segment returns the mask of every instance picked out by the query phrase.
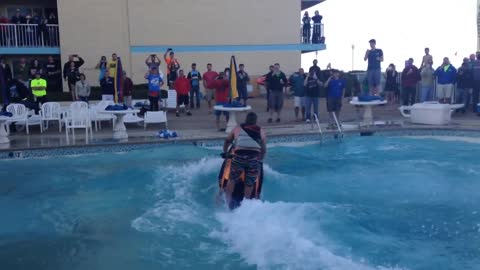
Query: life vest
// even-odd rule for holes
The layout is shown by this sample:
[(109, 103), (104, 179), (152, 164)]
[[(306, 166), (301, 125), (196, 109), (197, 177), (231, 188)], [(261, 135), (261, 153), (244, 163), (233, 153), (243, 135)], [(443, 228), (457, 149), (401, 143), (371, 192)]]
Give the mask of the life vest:
[(258, 142), (247, 133), (242, 127), (237, 127), (234, 133), (235, 138), (234, 139), (234, 151), (243, 150), (252, 150), (260, 152), (261, 150), (261, 146), (259, 142)]
[(39, 79), (33, 79), (31, 82), (31, 86), (32, 92), (35, 97), (41, 97), (46, 96), (47, 92), (46, 93), (47, 84), (46, 80), (41, 78)]

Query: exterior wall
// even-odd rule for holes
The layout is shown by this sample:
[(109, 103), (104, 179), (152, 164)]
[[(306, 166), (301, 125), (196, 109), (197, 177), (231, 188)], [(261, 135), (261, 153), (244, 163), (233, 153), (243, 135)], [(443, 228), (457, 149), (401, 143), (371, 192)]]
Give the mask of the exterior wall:
[(130, 0), (129, 18), (132, 18), (130, 26), (132, 45), (217, 45), (240, 44), (295, 44), (299, 42), (299, 18), (301, 2), (297, 0), (208, 0)]
[(85, 73), (89, 81), (94, 85), (98, 85), (98, 71), (93, 69), (103, 54), (110, 60), (112, 53), (116, 52), (121, 57), (124, 68), (127, 70), (131, 70), (131, 62), (130, 45), (128, 27), (127, 0), (83, 0), (79, 1), (65, 0), (58, 0), (58, 4), (60, 31), (62, 63), (67, 62), (69, 54), (78, 54), (86, 61), (81, 71)]
[[(235, 54), (237, 65), (242, 63), (245, 64), (245, 69), (250, 76), (251, 77), (265, 75), (268, 71), (268, 66), (275, 63), (280, 63), (282, 70), (288, 75), (296, 71), (300, 67), (301, 61), (300, 52), (240, 52)], [(205, 72), (207, 63), (212, 63), (214, 70), (218, 72), (222, 71), (229, 66), (232, 53), (224, 52), (215, 52), (211, 53), (177, 53), (176, 57), (179, 61), (182, 69), (184, 70), (187, 75), (192, 62), (197, 64), (197, 68), (201, 73)], [(133, 79), (135, 83), (140, 83), (145, 82), (143, 77), (147, 71), (147, 68), (144, 62), (148, 55), (149, 54), (132, 54), (133, 70)], [(166, 66), (162, 60), (161, 71), (166, 75)], [(158, 56), (163, 60), (163, 56)]]
[[(179, 45), (251, 45), (274, 44), (298, 44), (299, 40), (298, 14), (300, 13), (300, 1), (284, 0), (174, 0), (58, 0), (62, 63), (66, 62), (69, 54), (78, 54), (86, 61), (80, 70), (86, 74), (88, 82), (98, 86), (98, 72), (94, 68), (102, 54), (110, 58), (114, 51), (122, 58), (124, 68), (136, 84), (146, 82), (143, 78), (146, 71), (145, 60), (149, 53), (131, 53), (131, 46), (170, 46), (174, 48)], [(251, 77), (265, 74), (269, 65), (278, 62), (282, 65), (282, 70), (288, 74), (298, 69), (301, 60), (299, 47), (298, 51), (294, 50), (224, 52), (226, 51), (198, 52), (176, 52), (184, 70), (188, 72), (191, 63), (195, 62), (202, 73), (207, 63), (211, 62), (217, 71), (228, 67), (231, 54), (236, 55), (238, 64), (244, 63)], [(166, 74), (162, 51), (157, 51), (158, 56), (162, 59), (162, 71)], [(213, 9), (219, 12), (212, 13)]]

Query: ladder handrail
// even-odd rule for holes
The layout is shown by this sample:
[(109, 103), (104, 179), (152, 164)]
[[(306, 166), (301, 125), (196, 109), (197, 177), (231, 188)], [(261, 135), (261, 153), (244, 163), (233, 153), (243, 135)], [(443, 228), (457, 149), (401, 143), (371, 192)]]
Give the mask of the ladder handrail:
[(343, 136), (343, 131), (342, 127), (341, 127), (335, 112), (332, 112), (333, 117), (335, 122), (336, 123), (338, 132)]
[[(323, 139), (323, 134), (319, 121), (317, 114), (313, 113), (315, 114), (313, 114), (315, 119), (315, 123), (316, 123), (320, 134)], [(313, 127), (313, 122), (312, 125)]]

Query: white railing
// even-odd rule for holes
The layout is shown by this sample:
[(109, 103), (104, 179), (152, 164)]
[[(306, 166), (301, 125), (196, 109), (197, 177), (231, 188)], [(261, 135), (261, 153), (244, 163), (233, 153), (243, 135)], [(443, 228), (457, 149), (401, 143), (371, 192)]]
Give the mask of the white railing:
[(304, 30), (304, 26), (302, 23), (300, 26), (300, 42), (304, 44), (319, 44), (324, 43), (324, 24), (316, 23), (312, 23), (314, 24), (310, 24), (310, 27), (308, 31), (308, 27)]
[(49, 24), (44, 26), (33, 24), (0, 24), (0, 47), (59, 47), (59, 30), (58, 25)]
[(313, 123), (315, 122), (318, 128), (319, 133), (320, 137), (320, 140), (323, 141), (323, 134), (320, 124), (317, 114), (314, 113), (313, 115), (314, 117), (314, 122), (312, 120), (312, 128), (313, 130), (313, 125), (314, 125)]

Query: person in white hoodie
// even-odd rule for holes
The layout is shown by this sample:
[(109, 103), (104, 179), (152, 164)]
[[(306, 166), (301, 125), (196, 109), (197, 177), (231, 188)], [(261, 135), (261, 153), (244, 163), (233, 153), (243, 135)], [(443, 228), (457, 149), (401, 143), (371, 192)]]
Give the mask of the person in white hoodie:
[(80, 79), (80, 80), (76, 82), (75, 89), (76, 90), (75, 92), (77, 96), (77, 100), (85, 102), (89, 103), (88, 102), (88, 100), (91, 93), (91, 87), (87, 81), (86, 82), (86, 77), (83, 73), (79, 75)]

